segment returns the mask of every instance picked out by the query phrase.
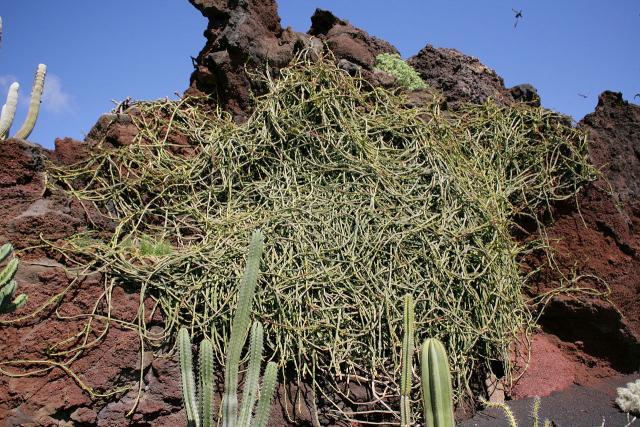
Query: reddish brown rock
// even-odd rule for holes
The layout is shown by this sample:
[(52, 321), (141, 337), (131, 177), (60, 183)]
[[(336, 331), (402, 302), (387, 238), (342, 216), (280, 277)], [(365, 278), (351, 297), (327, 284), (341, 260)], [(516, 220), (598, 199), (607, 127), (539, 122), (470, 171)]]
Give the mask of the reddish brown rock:
[[(596, 378), (637, 371), (640, 364), (640, 235), (640, 202), (638, 198), (640, 171), (640, 107), (625, 102), (619, 94), (606, 92), (601, 95), (595, 112), (586, 116), (577, 126), (588, 132), (589, 152), (592, 163), (602, 171), (602, 176), (583, 190), (578, 197), (579, 210), (573, 201), (557, 204), (552, 211), (553, 222), (546, 230), (555, 254), (555, 260), (564, 278), (581, 277), (576, 286), (583, 289), (551, 298), (540, 320), (544, 330), (557, 336), (567, 356), (580, 364), (575, 382), (585, 384)], [(545, 268), (532, 280), (531, 295), (541, 295), (558, 286), (562, 278), (554, 269)], [(543, 253), (527, 261), (538, 267), (546, 262)]]
[(443, 92), (450, 108), (454, 108), (462, 102), (481, 103), (490, 98), (501, 104), (508, 104), (514, 101), (504, 86), (503, 79), (493, 70), (485, 66), (476, 58), (464, 54), (454, 49), (444, 48), (436, 48), (431, 45), (428, 45), (407, 61), (428, 85)]
[[(537, 396), (541, 397), (546, 396), (555, 391), (566, 389), (574, 383), (580, 364), (575, 362), (563, 352), (558, 343), (556, 337), (545, 334), (535, 334), (532, 339), (530, 345), (530, 357), (524, 357), (518, 361), (518, 369), (527, 369), (515, 382), (511, 391), (511, 396), (517, 399)], [(523, 349), (525, 353), (528, 349)]]
[(205, 35), (207, 43), (196, 59), (196, 68), (191, 77), (191, 85), (186, 94), (191, 95), (206, 94), (212, 96), (217, 103), (235, 115), (239, 120), (245, 117), (251, 106), (251, 90), (260, 90), (246, 70), (263, 71), (267, 65), (275, 70), (289, 63), (293, 56), (295, 43), (301, 38), (289, 29), (282, 29), (275, 0), (246, 1), (229, 2), (216, 0), (189, 0), (209, 21)]
[(312, 25), (308, 33), (313, 36), (317, 37), (324, 41), (337, 60), (344, 60), (370, 71), (374, 69), (376, 56), (383, 53), (399, 54), (396, 48), (386, 41), (370, 35), (365, 31), (358, 28), (354, 27), (347, 22), (338, 18), (328, 11), (317, 8), (311, 19)]

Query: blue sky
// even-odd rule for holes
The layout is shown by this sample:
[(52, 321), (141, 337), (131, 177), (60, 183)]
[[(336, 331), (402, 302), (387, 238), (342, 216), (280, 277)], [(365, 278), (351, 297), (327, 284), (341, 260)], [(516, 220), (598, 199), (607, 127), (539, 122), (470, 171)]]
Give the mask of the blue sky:
[[(640, 2), (636, 0), (535, 0), (456, 1), (404, 0), (283, 0), (278, 3), (283, 25), (305, 32), (310, 24), (309, 18), (317, 6), (331, 10), (338, 16), (395, 45), (406, 58), (427, 44), (439, 47), (451, 47), (478, 58), (504, 78), (507, 86), (528, 82), (538, 88), (544, 106), (569, 114), (578, 120), (595, 108), (598, 94), (607, 89), (621, 91), (626, 99), (632, 101), (635, 94), (640, 92)], [(1, 0), (0, 13), (4, 22), (4, 32), (0, 55), (0, 104), (4, 102), (8, 85), (15, 80), (21, 84), (21, 100), (14, 126), (16, 130), (24, 118), (34, 72), (38, 63), (48, 64), (48, 74), (41, 114), (30, 140), (51, 148), (55, 138), (67, 136), (82, 139), (101, 114), (113, 108), (112, 100), (172, 97), (186, 89), (192, 68), (190, 56), (196, 56), (204, 43), (203, 32), (207, 21), (185, 0), (111, 0), (107, 2), (63, 0)], [(523, 16), (515, 30), (513, 9), (522, 10)]]

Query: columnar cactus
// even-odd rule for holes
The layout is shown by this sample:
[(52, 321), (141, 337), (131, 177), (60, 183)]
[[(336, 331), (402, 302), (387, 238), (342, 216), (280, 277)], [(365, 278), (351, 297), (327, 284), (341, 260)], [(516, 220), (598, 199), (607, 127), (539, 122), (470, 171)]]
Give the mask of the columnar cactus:
[[(44, 85), (46, 73), (46, 65), (40, 63), (37, 68), (32, 89), (28, 113), (24, 123), (14, 137), (24, 139), (28, 138), (34, 127), (38, 116)], [(19, 84), (15, 82), (10, 86), (6, 102), (0, 112), (0, 140), (7, 137), (14, 118), (17, 105)], [(0, 16), (0, 42), (2, 38), (2, 20)]]
[[(12, 299), (17, 287), (17, 282), (13, 279), (17, 270), (19, 262), (17, 258), (13, 258), (0, 272), (0, 313), (5, 313), (13, 311), (26, 303), (27, 299), (27, 295), (23, 294), (18, 295), (15, 299)], [(6, 244), (0, 247), (0, 263), (8, 257), (12, 250), (12, 246), (10, 244)]]
[(236, 425), (238, 403), (237, 394), (239, 363), (242, 349), (250, 322), (250, 313), (258, 277), (264, 237), (260, 231), (255, 231), (251, 240), (247, 262), (243, 278), (239, 290), (237, 306), (231, 329), (231, 335), (227, 351), (227, 360), (225, 366), (225, 392), (223, 398), (223, 427), (232, 427)]
[(14, 137), (24, 139), (28, 138), (34, 127), (37, 119), (40, 107), (42, 93), (43, 93), (46, 70), (46, 65), (39, 63), (35, 76), (31, 94), (31, 98), (27, 115), (24, 123)]
[(442, 343), (438, 339), (430, 338), (424, 341), (422, 348), (421, 357), (421, 376), (422, 394), (425, 423), (425, 427), (454, 427), (454, 422), (451, 377), (446, 351)]
[(400, 393), (401, 426), (406, 427), (411, 425), (411, 398), (412, 361), (414, 350), (414, 305), (412, 296), (408, 293), (404, 299), (404, 304), (403, 327), (404, 333), (401, 354), (401, 370)]
[(16, 112), (18, 100), (18, 95), (19, 85), (16, 81), (10, 85), (8, 93), (6, 102), (3, 106), (0, 115), (0, 139), (3, 139), (8, 134)]
[[(259, 322), (254, 322), (251, 330), (248, 369), (245, 378), (241, 410), (238, 417), (238, 400), (237, 396), (239, 364), (242, 348), (245, 342), (250, 319), (250, 312), (258, 276), (263, 244), (263, 235), (258, 231), (252, 235), (246, 268), (239, 290), (237, 306), (232, 325), (225, 368), (225, 386), (223, 398), (222, 425), (238, 427), (265, 427), (268, 418), (271, 401), (275, 388), (277, 373), (277, 365), (273, 362), (269, 362), (265, 370), (262, 387), (255, 414), (252, 419), (258, 393), (258, 386), (263, 347), (263, 328)], [(213, 422), (213, 353), (211, 342), (205, 338), (200, 345), (199, 375), (199, 393), (197, 393), (193, 371), (190, 336), (186, 328), (182, 328), (178, 335), (178, 341), (183, 391), (189, 427), (210, 427)], [(200, 395), (200, 402), (195, 398)]]

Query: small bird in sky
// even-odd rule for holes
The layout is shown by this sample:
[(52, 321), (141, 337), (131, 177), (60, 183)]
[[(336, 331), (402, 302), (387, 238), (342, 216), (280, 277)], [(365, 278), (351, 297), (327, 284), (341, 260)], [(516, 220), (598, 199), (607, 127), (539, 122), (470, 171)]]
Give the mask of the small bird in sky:
[(589, 96), (581, 93), (578, 93), (578, 97), (579, 96), (586, 99), (586, 98)]
[(515, 20), (514, 25), (514, 29), (516, 28), (519, 21), (519, 20), (523, 18), (523, 15), (522, 10), (517, 10), (512, 8), (513, 13), (514, 11)]

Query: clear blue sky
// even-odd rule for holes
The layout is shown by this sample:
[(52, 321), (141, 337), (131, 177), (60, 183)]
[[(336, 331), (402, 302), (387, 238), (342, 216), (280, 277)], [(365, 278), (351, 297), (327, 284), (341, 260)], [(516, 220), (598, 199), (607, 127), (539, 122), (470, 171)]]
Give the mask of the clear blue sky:
[[(278, 3), (283, 25), (305, 32), (310, 24), (309, 18), (317, 6), (331, 10), (338, 16), (395, 45), (405, 58), (411, 56), (428, 43), (438, 47), (451, 47), (478, 58), (504, 78), (507, 86), (528, 82), (538, 88), (544, 106), (569, 114), (578, 120), (595, 107), (598, 94), (606, 89), (621, 91), (630, 102), (640, 90), (640, 2), (636, 0), (535, 0), (454, 1), (408, 0), (283, 0)], [(1, 0), (0, 13), (4, 21), (4, 35), (0, 53), (0, 106), (4, 101), (8, 85), (15, 79), (21, 84), (21, 102), (13, 131), (22, 123), (35, 69), (40, 61), (48, 66), (47, 93), (38, 122), (30, 140), (52, 148), (55, 137), (83, 138), (100, 114), (113, 108), (112, 100), (175, 97), (174, 93), (186, 89), (192, 68), (190, 55), (196, 56), (204, 43), (203, 32), (207, 21), (185, 0), (111, 0), (107, 2), (64, 0)], [(522, 9), (523, 17), (515, 30), (513, 9)]]

